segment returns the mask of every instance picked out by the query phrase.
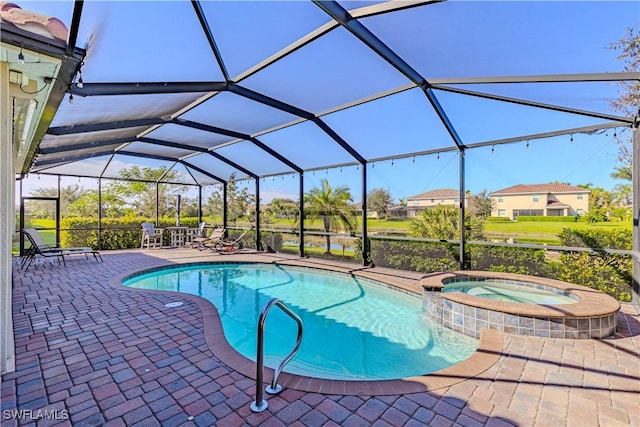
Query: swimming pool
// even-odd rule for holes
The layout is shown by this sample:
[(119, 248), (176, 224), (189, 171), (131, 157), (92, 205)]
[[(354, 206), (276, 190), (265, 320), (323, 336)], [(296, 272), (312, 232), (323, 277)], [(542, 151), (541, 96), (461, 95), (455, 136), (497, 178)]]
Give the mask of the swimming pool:
[[(301, 317), (304, 324), (304, 333), (300, 353), (285, 367), (285, 372), (326, 379), (367, 380), (395, 379), (427, 374), (453, 365), (469, 357), (477, 348), (477, 340), (433, 323), (422, 314), (421, 298), (394, 290), (378, 282), (345, 274), (308, 268), (256, 263), (227, 263), (183, 266), (157, 270), (126, 279), (123, 285), (139, 288), (182, 292), (204, 297), (215, 305), (220, 315), (226, 339), (238, 352), (255, 361), (257, 319), (264, 305), (272, 298), (279, 298)], [(286, 356), (295, 343), (296, 325), (283, 313), (274, 309), (267, 320), (265, 331), (265, 364), (273, 368)]]
[(576, 303), (577, 299), (570, 296), (560, 291), (552, 292), (551, 290), (538, 288), (531, 286), (525, 286), (529, 283), (513, 281), (509, 282), (488, 279), (484, 280), (458, 281), (447, 282), (442, 292), (462, 292), (466, 294), (488, 299), (507, 302), (534, 304), (546, 304), (551, 305)]

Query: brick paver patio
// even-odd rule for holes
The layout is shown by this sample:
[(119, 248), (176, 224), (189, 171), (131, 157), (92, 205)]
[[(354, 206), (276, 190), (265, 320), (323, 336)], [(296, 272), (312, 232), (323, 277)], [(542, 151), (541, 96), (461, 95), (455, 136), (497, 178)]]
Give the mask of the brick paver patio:
[[(268, 396), (269, 410), (255, 415), (248, 407), (254, 396), (255, 381), (237, 372), (214, 356), (215, 349), (207, 345), (201, 309), (190, 299), (184, 299), (184, 306), (169, 309), (164, 305), (177, 299), (171, 295), (149, 292), (135, 292), (110, 286), (111, 278), (130, 271), (172, 263), (221, 258), (206, 252), (173, 249), (169, 250), (103, 252), (104, 264), (78, 257), (68, 261), (67, 267), (48, 265), (32, 267), (25, 273), (16, 270), (13, 304), (17, 370), (2, 377), (1, 392), (2, 426), (41, 425), (175, 426), (179, 425), (352, 426), (441, 426), (518, 425), (551, 426), (640, 425), (640, 319), (631, 306), (623, 305), (616, 336), (606, 340), (571, 340), (503, 335), (503, 349), (497, 362), (480, 375), (448, 387), (420, 393), (378, 396), (320, 394), (287, 389), (278, 396)], [(59, 420), (41, 419), (55, 414)]]

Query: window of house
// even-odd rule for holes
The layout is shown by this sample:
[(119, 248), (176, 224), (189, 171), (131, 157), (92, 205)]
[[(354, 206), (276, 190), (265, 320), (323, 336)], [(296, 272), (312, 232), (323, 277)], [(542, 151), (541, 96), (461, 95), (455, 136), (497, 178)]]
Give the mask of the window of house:
[(538, 202), (539, 200), (539, 194), (533, 194), (533, 202)]
[(577, 200), (582, 200), (583, 198), (583, 194), (577, 194)]
[(431, 203), (434, 203), (434, 199), (431, 199)]
[(542, 209), (519, 209), (521, 210), (514, 209), (514, 217), (521, 216), (544, 216), (544, 210)]
[(498, 216), (501, 217), (506, 217), (506, 209), (499, 209), (498, 212)]
[(498, 198), (498, 202), (501, 203), (505, 200), (504, 199), (503, 196), (499, 196)]
[(583, 215), (584, 211), (583, 209), (577, 209), (576, 212), (578, 216)]

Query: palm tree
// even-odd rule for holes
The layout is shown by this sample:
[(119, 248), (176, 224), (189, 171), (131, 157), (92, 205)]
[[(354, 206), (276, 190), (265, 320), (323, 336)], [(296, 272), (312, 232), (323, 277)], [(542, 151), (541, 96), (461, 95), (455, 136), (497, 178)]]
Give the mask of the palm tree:
[(327, 179), (322, 179), (320, 188), (315, 187), (305, 194), (305, 215), (311, 219), (322, 219), (324, 230), (326, 234), (326, 254), (331, 254), (330, 246), (331, 242), (329, 232), (344, 229), (349, 232), (355, 231), (356, 225), (356, 213), (355, 209), (352, 205), (353, 201), (348, 186), (340, 186), (333, 189)]
[[(426, 208), (413, 218), (411, 225), (411, 236), (416, 237), (452, 240), (459, 238), (459, 224), (460, 212), (457, 207), (448, 205), (441, 205), (431, 208)], [(483, 238), (483, 227), (484, 221), (479, 217), (473, 217), (467, 210), (465, 213), (465, 235), (468, 240), (479, 240)]]
[(633, 197), (633, 192), (631, 184), (617, 184), (614, 188), (612, 193), (614, 201), (620, 206), (625, 207), (632, 205)]

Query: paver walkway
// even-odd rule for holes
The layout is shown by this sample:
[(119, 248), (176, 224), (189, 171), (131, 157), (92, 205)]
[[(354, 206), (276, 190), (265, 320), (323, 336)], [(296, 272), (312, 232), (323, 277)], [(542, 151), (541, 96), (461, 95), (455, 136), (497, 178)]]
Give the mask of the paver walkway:
[[(207, 252), (172, 250), (103, 252), (104, 264), (78, 258), (69, 260), (66, 268), (55, 265), (33, 267), (26, 273), (15, 271), (14, 312), (17, 370), (2, 377), (1, 392), (2, 426), (27, 425), (85, 425), (170, 426), (183, 425), (348, 426), (377, 425), (477, 426), (481, 425), (590, 426), (640, 425), (640, 319), (631, 306), (625, 305), (619, 317), (620, 327), (615, 337), (604, 340), (570, 340), (504, 335), (504, 348), (498, 362), (481, 375), (447, 388), (421, 393), (386, 396), (342, 396), (286, 390), (278, 396), (268, 396), (269, 410), (253, 415), (248, 407), (254, 395), (254, 381), (232, 370), (215, 357), (205, 341), (200, 310), (191, 300), (179, 308), (164, 307), (174, 299), (169, 295), (112, 288), (108, 283), (112, 277), (133, 270), (176, 262), (221, 258)], [(58, 420), (36, 419), (56, 415)]]

